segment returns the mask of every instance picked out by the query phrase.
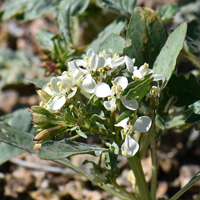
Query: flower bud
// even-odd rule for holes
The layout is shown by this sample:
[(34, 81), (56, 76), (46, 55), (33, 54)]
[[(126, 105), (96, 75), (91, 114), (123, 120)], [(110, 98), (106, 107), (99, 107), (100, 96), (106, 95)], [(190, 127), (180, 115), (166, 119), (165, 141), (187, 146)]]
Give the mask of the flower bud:
[(49, 120), (44, 118), (38, 118), (40, 119), (33, 118), (31, 121), (31, 123), (33, 123), (40, 126), (45, 126), (49, 124)]
[(33, 148), (31, 149), (33, 150), (37, 150), (41, 148), (41, 144), (35, 144)]
[(61, 125), (56, 127), (55, 127), (44, 130), (37, 134), (35, 138), (32, 140), (35, 141), (43, 142), (49, 139), (53, 138), (58, 131), (59, 130), (61, 130), (63, 126)]
[(48, 116), (53, 116), (53, 114), (49, 112), (49, 111), (42, 107), (37, 105), (33, 106), (32, 105), (29, 109), (30, 112), (34, 112), (40, 114), (42, 114)]
[(36, 90), (36, 91), (42, 100), (43, 101), (46, 103), (51, 99), (51, 95), (49, 95), (46, 91), (42, 90)]

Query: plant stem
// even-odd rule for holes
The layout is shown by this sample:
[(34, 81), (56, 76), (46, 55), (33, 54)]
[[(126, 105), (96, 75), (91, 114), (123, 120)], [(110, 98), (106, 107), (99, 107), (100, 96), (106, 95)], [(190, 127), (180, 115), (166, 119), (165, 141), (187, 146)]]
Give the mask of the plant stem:
[(151, 150), (152, 166), (152, 170), (151, 187), (151, 196), (152, 200), (156, 200), (157, 183), (157, 145), (156, 138), (155, 123), (153, 123), (151, 131)]
[(149, 191), (145, 178), (143, 170), (141, 164), (139, 157), (138, 159), (138, 154), (134, 155), (136, 156), (130, 157), (127, 158), (130, 166), (133, 171), (133, 172), (135, 176), (136, 180), (139, 190), (140, 195), (142, 200), (151, 200), (150, 192)]
[(111, 180), (111, 182), (113, 186), (121, 191), (129, 197), (132, 199), (130, 200), (140, 200), (138, 198), (130, 193), (124, 188), (120, 186), (114, 181)]
[(200, 61), (196, 56), (189, 52), (189, 50), (186, 50), (188, 49), (184, 46), (181, 52), (181, 54), (182, 52), (184, 56), (193, 63), (199, 68), (200, 68)]
[(94, 181), (93, 176), (82, 169), (73, 165), (69, 159), (65, 158), (65, 159), (56, 160), (52, 160), (55, 162), (63, 165), (73, 170), (79, 174), (82, 175), (92, 182), (96, 184), (104, 190), (119, 198), (123, 200), (132, 200), (132, 198), (130, 198), (124, 195), (119, 192), (118, 192), (112, 188), (102, 183), (98, 183)]
[(188, 190), (196, 183), (199, 181), (200, 181), (200, 170), (185, 186), (180, 190), (171, 198), (169, 199), (172, 200), (176, 200), (184, 193)]
[(111, 131), (114, 131), (115, 115), (115, 112), (113, 111), (111, 111), (110, 116), (110, 125)]

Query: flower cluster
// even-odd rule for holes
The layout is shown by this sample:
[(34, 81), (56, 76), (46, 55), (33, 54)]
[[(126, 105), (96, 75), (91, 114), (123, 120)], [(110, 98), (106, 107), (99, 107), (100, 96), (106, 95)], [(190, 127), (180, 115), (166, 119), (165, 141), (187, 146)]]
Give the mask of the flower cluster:
[[(86, 102), (92, 104), (93, 108), (100, 110), (107, 119), (105, 122), (107, 127), (115, 127), (107, 131), (115, 135), (116, 127), (121, 127), (121, 137), (124, 141), (121, 146), (120, 141), (115, 140), (121, 147), (122, 154), (126, 156), (133, 156), (139, 150), (139, 144), (133, 138), (134, 132), (147, 132), (151, 126), (151, 119), (147, 116), (141, 116), (136, 119), (124, 118), (118, 123), (112, 124), (110, 123), (116, 122), (116, 118), (114, 121), (110, 119), (108, 113), (115, 113), (115, 118), (117, 113), (120, 114), (125, 110), (136, 112), (138, 108), (138, 101), (134, 98), (127, 99), (126, 95), (131, 83), (144, 80), (146, 76), (153, 73), (153, 70), (149, 69), (147, 62), (139, 68), (134, 65), (135, 59), (132, 59), (127, 56), (120, 56), (117, 54), (112, 57), (108, 57), (105, 51), (97, 54), (90, 48), (82, 59), (78, 59), (68, 62), (68, 70), (63, 72), (62, 75), (51, 78), (49, 83), (43, 86), (42, 89), (37, 91), (42, 100), (39, 107), (43, 110), (47, 110), (50, 114), (42, 118), (42, 120), (33, 113), (33, 123), (40, 127), (35, 140), (42, 142), (47, 138), (51, 138), (51, 133), (54, 129), (62, 130), (71, 129), (76, 130), (78, 126), (80, 131), (87, 132), (87, 128), (91, 134), (93, 129), (90, 129), (90, 124), (98, 122), (84, 116), (88, 115), (87, 105), (83, 104), (82, 97), (83, 97), (89, 101)], [(63, 118), (61, 112), (65, 113), (67, 118), (74, 119), (67, 125), (65, 123), (66, 117)], [(151, 75), (156, 81), (162, 78), (158, 75)], [(98, 99), (103, 108), (93, 103)], [(153, 94), (159, 95), (159, 91), (156, 90)], [(49, 130), (47, 127), (49, 122), (51, 126)], [(41, 126), (41, 120), (45, 124)], [(132, 125), (131, 121), (135, 121), (134, 125)], [(43, 137), (45, 133), (47, 137)], [(31, 111), (34, 112), (34, 107)], [(49, 115), (54, 117), (48, 117)]]

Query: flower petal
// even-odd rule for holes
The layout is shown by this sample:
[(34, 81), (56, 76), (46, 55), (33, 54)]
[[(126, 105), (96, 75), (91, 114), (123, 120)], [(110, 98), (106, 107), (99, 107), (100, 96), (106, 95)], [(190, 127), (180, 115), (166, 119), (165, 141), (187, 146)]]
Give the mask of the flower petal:
[(107, 84), (103, 82), (99, 83), (96, 87), (94, 92), (96, 96), (102, 98), (107, 97), (111, 95), (111, 90), (108, 84)]
[(139, 149), (139, 145), (130, 135), (126, 135), (125, 141), (124, 142), (121, 147), (122, 155), (129, 157), (131, 157), (135, 155)]
[(147, 116), (143, 116), (139, 117), (136, 121), (134, 125), (134, 131), (142, 132), (146, 132), (150, 129), (152, 122), (151, 118), (150, 118)]
[(127, 68), (129, 72), (133, 73), (134, 69), (133, 61), (130, 57), (126, 56), (125, 57), (125, 61)]
[(104, 101), (103, 104), (105, 108), (109, 111), (115, 111), (116, 109), (116, 102), (115, 104), (116, 100), (117, 99), (112, 98), (114, 99), (112, 99), (109, 101)]
[(124, 61), (124, 56), (121, 57), (117, 59), (113, 62), (113, 67), (115, 67), (119, 66), (123, 64), (125, 60)]
[(93, 49), (91, 48), (87, 50), (86, 55), (87, 57), (91, 57), (94, 53)]
[(56, 110), (61, 109), (64, 104), (65, 104), (66, 100), (66, 96), (60, 96), (62, 97), (56, 96), (55, 96), (50, 103), (51, 104), (50, 107), (52, 111), (58, 111)]
[(97, 70), (98, 60), (98, 55), (97, 54), (93, 54), (90, 59), (89, 64), (89, 69), (95, 72)]
[(114, 81), (116, 84), (121, 86), (123, 90), (127, 87), (128, 83), (128, 79), (127, 78), (123, 76), (118, 76), (120, 77), (116, 77), (114, 80)]
[(58, 88), (57, 84), (60, 80), (60, 79), (56, 77), (52, 77), (50, 81), (51, 86), (54, 91), (59, 94), (60, 93), (59, 86)]
[(92, 94), (93, 93), (94, 93), (96, 85), (96, 82), (95, 81), (91, 75), (92, 74), (88, 74), (84, 80), (82, 84), (83, 89), (87, 92)]
[(68, 94), (67, 98), (69, 99), (73, 97), (76, 93), (77, 91), (77, 87), (71, 87), (72, 91), (72, 92)]
[(122, 103), (127, 109), (132, 110), (137, 110), (138, 106), (138, 103), (136, 99), (127, 100), (124, 96), (121, 96), (121, 99)]
[(133, 73), (133, 77), (139, 79), (143, 79), (143, 75), (139, 70), (135, 70)]
[(119, 127), (121, 127), (125, 128), (126, 127), (129, 120), (129, 117), (128, 117), (124, 119), (118, 123), (113, 126)]

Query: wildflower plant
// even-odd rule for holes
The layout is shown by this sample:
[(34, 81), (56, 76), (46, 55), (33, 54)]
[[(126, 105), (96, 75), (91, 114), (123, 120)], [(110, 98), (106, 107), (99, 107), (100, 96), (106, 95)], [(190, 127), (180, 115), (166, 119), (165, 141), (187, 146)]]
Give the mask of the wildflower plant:
[[(170, 99), (168, 94), (165, 98), (167, 84), (171, 78), (176, 79), (172, 75), (176, 65), (176, 60), (184, 44), (187, 27), (187, 22), (183, 23), (168, 36), (164, 22), (156, 12), (148, 8), (137, 7), (132, 11), (123, 0), (123, 9), (119, 9), (118, 4), (111, 1), (99, 1), (108, 9), (115, 8), (115, 11), (124, 15), (123, 20), (115, 21), (105, 29), (106, 37), (102, 34), (82, 52), (75, 46), (70, 22), (65, 20), (66, 12), (70, 18), (75, 15), (84, 11), (90, 1), (79, 1), (75, 4), (63, 0), (58, 6), (60, 10), (57, 14), (57, 21), (60, 34), (52, 37), (48, 40), (50, 45), (44, 44), (45, 48), (42, 52), (46, 55), (41, 60), (46, 62), (46, 75), (51, 74), (48, 82), (32, 80), (39, 88), (37, 92), (41, 99), (40, 104), (29, 107), (32, 118), (32, 123), (36, 131), (34, 138), (23, 132), (15, 132), (22, 135), (16, 140), (11, 127), (5, 123), (1, 123), (1, 141), (6, 142), (33, 153), (37, 153), (40, 158), (52, 160), (74, 170), (107, 191), (121, 199), (133, 199), (152, 200), (156, 199), (157, 179), (157, 158), (156, 152), (158, 137), (165, 128), (165, 117), (170, 107), (167, 103)], [(116, 180), (119, 175), (120, 170), (117, 165), (119, 153), (128, 159), (127, 160), (136, 180), (132, 188), (139, 188), (130, 192), (118, 184)], [(99, 157), (99, 162), (95, 163), (91, 160), (85, 160), (83, 164), (92, 163), (90, 174), (73, 165), (67, 157), (86, 153)], [(150, 191), (144, 175), (141, 161), (150, 145), (152, 161), (152, 177)], [(81, 137), (87, 139), (88, 135), (96, 135), (100, 135), (101, 141), (100, 146), (77, 142), (76, 139)], [(170, 199), (176, 199), (200, 178), (198, 174), (185, 188)], [(43, 30), (38, 36), (40, 40), (48, 33)], [(26, 138), (27, 145), (24, 141), (20, 143), (20, 137)], [(49, 69), (50, 65), (55, 67), (54, 73)], [(170, 87), (169, 92), (176, 96)], [(136, 1), (130, 1), (132, 7)]]

